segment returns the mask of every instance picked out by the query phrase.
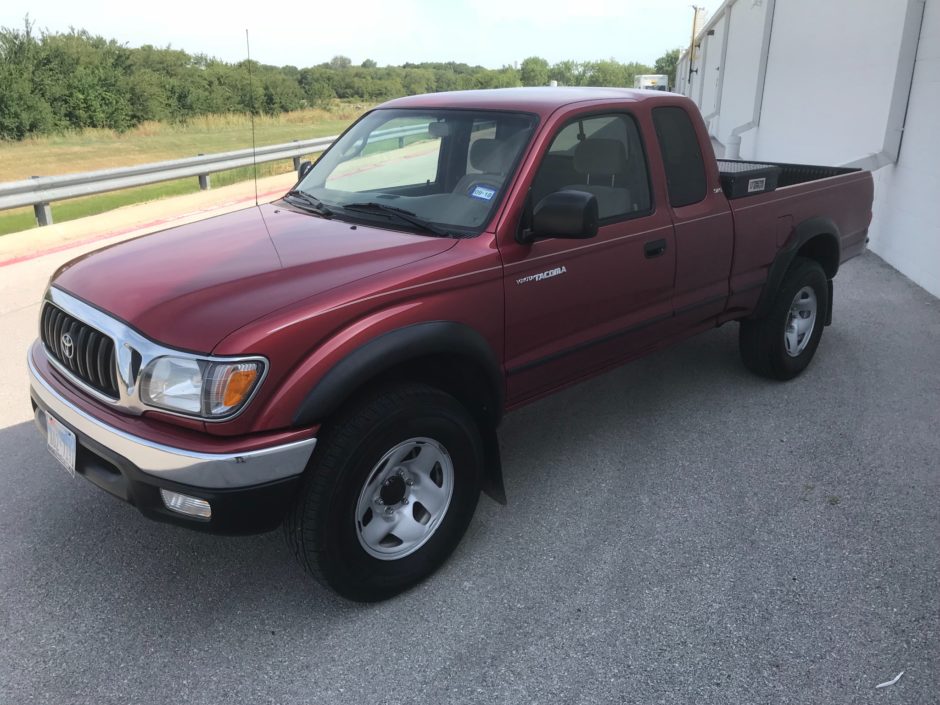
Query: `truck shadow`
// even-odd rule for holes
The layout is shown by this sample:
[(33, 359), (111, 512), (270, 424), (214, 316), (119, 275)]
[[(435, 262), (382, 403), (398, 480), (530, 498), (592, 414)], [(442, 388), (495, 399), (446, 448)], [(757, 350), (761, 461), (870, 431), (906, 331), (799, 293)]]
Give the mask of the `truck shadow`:
[(125, 611), (126, 624), (133, 624), (135, 610), (158, 610), (170, 631), (176, 622), (206, 626), (240, 612), (293, 612), (292, 608), (307, 615), (332, 615), (354, 607), (311, 583), (289, 553), (279, 532), (243, 537), (214, 536), (147, 520), (133, 507), (111, 497), (80, 477), (73, 479), (53, 460), (31, 421), (0, 430), (0, 514), (6, 527), (6, 549), (0, 556), (0, 571), (8, 577), (8, 588), (29, 596), (46, 596), (34, 605), (33, 619), (45, 613), (76, 614), (106, 610), (115, 618)]
[(561, 452), (579, 438), (604, 439), (607, 443), (628, 441), (635, 446), (661, 447), (664, 438), (676, 433), (677, 428), (665, 426), (677, 413), (733, 397), (740, 391), (769, 386), (767, 382), (751, 375), (742, 365), (737, 350), (737, 325), (728, 325), (610, 371), (507, 415), (500, 432), (501, 448), (511, 459), (514, 447), (527, 447), (538, 441), (525, 463), (513, 463), (505, 474), (525, 483), (531, 471), (538, 472), (540, 456)]

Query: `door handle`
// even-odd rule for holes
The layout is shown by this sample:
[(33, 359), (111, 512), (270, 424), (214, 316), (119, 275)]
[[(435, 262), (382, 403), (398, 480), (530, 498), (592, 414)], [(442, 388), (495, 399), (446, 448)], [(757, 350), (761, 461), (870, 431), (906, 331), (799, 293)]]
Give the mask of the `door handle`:
[(664, 238), (659, 240), (651, 241), (644, 244), (644, 256), (648, 259), (660, 256), (667, 250), (667, 242)]

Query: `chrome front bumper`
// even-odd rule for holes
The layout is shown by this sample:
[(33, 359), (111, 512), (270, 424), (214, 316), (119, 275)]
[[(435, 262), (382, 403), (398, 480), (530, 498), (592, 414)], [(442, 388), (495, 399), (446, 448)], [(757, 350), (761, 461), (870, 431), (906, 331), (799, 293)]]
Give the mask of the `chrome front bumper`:
[[(37, 371), (28, 352), (29, 376), (32, 396), (40, 403), (37, 414), (46, 413), (45, 408), (73, 430), (122, 456), (144, 473), (154, 477), (206, 489), (230, 489), (253, 486), (299, 475), (305, 469), (316, 443), (316, 438), (240, 453), (201, 453), (156, 443), (120, 430), (102, 422), (75, 406), (59, 394)], [(37, 426), (44, 427), (37, 416)]]

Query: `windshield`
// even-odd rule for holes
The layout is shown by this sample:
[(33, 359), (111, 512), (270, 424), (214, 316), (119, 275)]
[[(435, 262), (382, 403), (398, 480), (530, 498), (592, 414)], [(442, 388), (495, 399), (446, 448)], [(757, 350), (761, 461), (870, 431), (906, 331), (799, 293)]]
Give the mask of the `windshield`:
[(510, 184), (513, 171), (534, 130), (535, 119), (532, 115), (504, 112), (425, 109), (380, 109), (366, 115), (336, 142), (296, 188), (317, 200), (331, 216), (387, 223), (395, 227), (433, 234), (470, 235), (483, 229)]

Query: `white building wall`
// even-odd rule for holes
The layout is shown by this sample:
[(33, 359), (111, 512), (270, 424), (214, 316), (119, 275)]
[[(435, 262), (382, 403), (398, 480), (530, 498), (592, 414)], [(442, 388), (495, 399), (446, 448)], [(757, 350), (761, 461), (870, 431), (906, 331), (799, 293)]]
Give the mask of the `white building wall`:
[(702, 43), (704, 53), (701, 70), (702, 74), (699, 84), (700, 97), (698, 103), (704, 116), (717, 112), (716, 100), (718, 95), (719, 77), (721, 58), (722, 43), (724, 32), (724, 23), (720, 23), (712, 30), (716, 34), (707, 37), (707, 41)]
[(673, 92), (680, 93), (687, 96), (688, 60), (687, 54), (682, 56), (677, 64), (675, 84), (669, 88)]
[(875, 217), (871, 230), (871, 249), (918, 284), (940, 298), (940, 220), (937, 216), (937, 203), (940, 198), (940, 1), (928, 0), (925, 9), (900, 155), (897, 164), (885, 167), (876, 172), (876, 192)]
[(801, 163), (844, 164), (869, 154), (881, 152), (899, 55), (907, 0), (879, 0), (864, 2), (856, 0), (778, 0), (775, 7), (760, 122), (749, 149), (761, 158)]
[[(727, 145), (735, 128), (751, 120), (755, 98), (759, 93), (759, 69), (765, 13), (772, 10), (772, 24), (759, 124), (741, 135), (740, 156), (745, 159), (842, 165), (884, 152), (894, 84), (904, 83), (902, 53), (905, 31), (909, 0), (728, 0), (705, 25), (716, 30), (711, 38), (703, 32), (697, 40), (709, 47), (704, 60), (723, 81), (720, 104), (715, 106), (717, 92), (706, 85), (715, 79), (700, 68), (691, 83), (677, 80), (677, 90), (699, 103), (713, 137)], [(934, 217), (932, 205), (940, 195), (940, 43), (940, 0), (926, 0), (902, 144), (897, 162), (874, 172), (875, 188), (874, 218), (870, 233), (872, 250), (933, 294), (940, 297), (940, 219)], [(720, 55), (719, 29), (729, 11), (731, 16), (725, 67), (716, 66), (711, 59)]]
[(700, 92), (701, 74), (701, 47), (699, 46), (696, 50), (695, 58), (692, 62), (691, 69), (691, 75), (689, 75), (688, 56), (686, 57), (684, 67), (681, 74), (677, 72), (677, 87), (675, 91), (694, 98), (697, 98)]
[[(724, 70), (724, 86), (722, 90), (722, 101), (717, 118), (710, 123), (711, 134), (722, 143), (726, 142), (733, 129), (750, 121), (753, 115), (754, 99), (757, 88), (759, 61), (765, 17), (769, 3), (754, 3), (747, 0), (740, 0), (730, 7), (731, 14), (728, 45)], [(719, 24), (725, 23), (719, 19)]]

